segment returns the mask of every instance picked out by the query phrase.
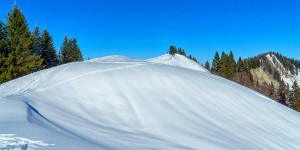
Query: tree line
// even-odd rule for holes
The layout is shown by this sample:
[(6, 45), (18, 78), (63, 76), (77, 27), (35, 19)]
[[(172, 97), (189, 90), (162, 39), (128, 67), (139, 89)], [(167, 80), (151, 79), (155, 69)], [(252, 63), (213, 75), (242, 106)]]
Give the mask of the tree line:
[(37, 25), (31, 33), (24, 15), (15, 3), (6, 17), (6, 23), (0, 21), (0, 83), (2, 83), (28, 74), (42, 69), (46, 69), (52, 67), (62, 64), (77, 61), (81, 61), (83, 60), (81, 52), (76, 39), (65, 36), (58, 54), (57, 54), (54, 46), (52, 37), (46, 28), (42, 30), (41, 34)]
[[(278, 53), (271, 52), (262, 54), (257, 56), (244, 59), (243, 60), (240, 56), (236, 62), (233, 54), (231, 50), (229, 55), (222, 51), (221, 58), (218, 52), (216, 52), (212, 61), (212, 66), (207, 60), (204, 67), (212, 73), (216, 75), (220, 76), (238, 83), (253, 89), (257, 91), (262, 92), (269, 97), (276, 100), (280, 103), (300, 112), (300, 90), (299, 86), (295, 80), (293, 85), (290, 89), (289, 85), (284, 82), (280, 74), (277, 69), (272, 66), (269, 61), (266, 57), (267, 54), (271, 54), (275, 55), (277, 59), (281, 62), (286, 62), (282, 64), (286, 70), (291, 72), (291, 73), (296, 75), (298, 74), (299, 62), (298, 60), (292, 59), (285, 57)], [(253, 77), (250, 70), (258, 68), (262, 67), (264, 71), (270, 75), (280, 84), (276, 91), (272, 82), (270, 85), (260, 85), (258, 81), (254, 81)], [(272, 60), (274, 62), (276, 61)], [(283, 69), (279, 68), (281, 70)]]

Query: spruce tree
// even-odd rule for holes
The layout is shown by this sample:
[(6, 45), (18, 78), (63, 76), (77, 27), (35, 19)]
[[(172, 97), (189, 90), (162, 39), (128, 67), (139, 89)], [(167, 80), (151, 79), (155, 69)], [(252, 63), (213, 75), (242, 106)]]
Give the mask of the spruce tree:
[(212, 64), (211, 72), (215, 74), (219, 74), (220, 68), (220, 59), (218, 51), (217, 53), (216, 51)]
[(228, 71), (229, 79), (233, 80), (231, 79), (233, 79), (236, 72), (236, 64), (233, 53), (232, 52), (231, 50), (228, 58), (228, 66), (229, 64), (228, 68), (229, 66)]
[(243, 72), (245, 67), (244, 68), (244, 63), (241, 57), (239, 57), (236, 67), (237, 68), (237, 72)]
[(64, 64), (65, 63), (80, 61), (84, 60), (83, 59), (79, 46), (77, 44), (77, 40), (75, 39), (69, 38), (66, 36), (65, 35), (61, 48), (60, 47), (59, 57), (58, 55), (60, 63)]
[(291, 96), (291, 107), (295, 110), (300, 112), (300, 90), (299, 86), (295, 80), (292, 87)]
[[(6, 46), (7, 40), (7, 34), (6, 30), (4, 26), (4, 23), (0, 21), (0, 76), (4, 70), (5, 71), (6, 68), (4, 66), (4, 62), (8, 52), (7, 51), (7, 44)], [(1, 84), (1, 80), (0, 82)]]
[(210, 70), (210, 65), (208, 61), (206, 61), (205, 66), (205, 67), (209, 72)]
[(0, 82), (3, 82), (17, 78), (22, 76), (28, 74), (41, 66), (43, 60), (38, 56), (32, 53), (32, 41), (29, 29), (24, 16), (20, 9), (14, 4), (11, 10), (8, 14), (6, 18), (7, 18), (7, 24), (4, 26), (7, 31), (7, 56), (2, 65), (5, 70), (1, 73), (0, 78)]
[(177, 48), (175, 46), (171, 45), (168, 52), (169, 54), (174, 55), (177, 53)]
[(41, 51), (40, 42), (41, 38), (38, 26), (35, 26), (35, 27), (31, 35), (32, 41), (33, 42), (32, 45), (32, 53), (37, 55), (41, 55), (42, 54)]
[(284, 105), (287, 105), (287, 101), (286, 90), (285, 84), (283, 80), (281, 80), (279, 84), (279, 87), (277, 91), (278, 97), (278, 102)]
[(73, 54), (72, 55), (73, 59), (71, 60), (74, 62), (79, 61), (83, 61), (83, 59), (82, 54), (78, 45), (77, 46), (77, 42), (76, 38), (72, 38), (74, 39), (71, 39), (71, 46)]
[(229, 79), (229, 69), (230, 67), (228, 63), (228, 59), (229, 59), (227, 54), (223, 51), (221, 56), (220, 65), (220, 75), (225, 78)]
[(43, 64), (44, 68), (49, 68), (57, 65), (58, 63), (58, 62), (55, 49), (54, 47), (52, 38), (49, 33), (45, 28), (42, 33), (42, 35), (40, 39), (40, 45), (41, 55), (43, 59)]

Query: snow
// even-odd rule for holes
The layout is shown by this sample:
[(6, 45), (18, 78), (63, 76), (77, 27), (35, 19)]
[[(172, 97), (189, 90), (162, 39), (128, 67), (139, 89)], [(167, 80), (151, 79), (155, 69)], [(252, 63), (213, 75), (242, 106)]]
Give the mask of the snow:
[(0, 134), (0, 149), (4, 150), (7, 149), (24, 150), (29, 150), (49, 146), (54, 144), (49, 144), (45, 143), (42, 141), (35, 141), (28, 139), (20, 137), (13, 137), (16, 135), (12, 134)]
[[(276, 102), (254, 91), (222, 78), (208, 73), (201, 69), (187, 63), (186, 58), (176, 55), (172, 59), (168, 54), (145, 61), (123, 61), (108, 59), (104, 62), (99, 61), (70, 63), (38, 72), (0, 85), (0, 132), (9, 144), (21, 141), (18, 146), (22, 146), (22, 143), (36, 143), (30, 148), (53, 149), (208, 149), (212, 150), (227, 149), (295, 149), (300, 148), (300, 117), (299, 113)], [(5, 146), (2, 141), (1, 147)]]
[(169, 54), (166, 54), (158, 57), (157, 57), (146, 60), (147, 61), (155, 63), (159, 63), (164, 64), (175, 66), (191, 69), (200, 71), (205, 72), (210, 72), (207, 70), (199, 64), (193, 61), (182, 55), (176, 54), (174, 56)]
[[(298, 75), (292, 75), (290, 71), (286, 71), (286, 70), (283, 66), (281, 62), (279, 61), (275, 55), (271, 54), (267, 54), (266, 57), (273, 66), (273, 67), (277, 69), (277, 70), (280, 74), (281, 75), (281, 79), (286, 83), (284, 84), (288, 84), (290, 88), (290, 90), (292, 86), (294, 81), (296, 81), (299, 85), (300, 83), (300, 73), (298, 70)], [(274, 57), (275, 63), (273, 60)]]
[(120, 55), (111, 55), (113, 56), (109, 56), (98, 58), (93, 59), (85, 61), (83, 62), (127, 62), (138, 61), (140, 60), (132, 59), (131, 59), (128, 57)]

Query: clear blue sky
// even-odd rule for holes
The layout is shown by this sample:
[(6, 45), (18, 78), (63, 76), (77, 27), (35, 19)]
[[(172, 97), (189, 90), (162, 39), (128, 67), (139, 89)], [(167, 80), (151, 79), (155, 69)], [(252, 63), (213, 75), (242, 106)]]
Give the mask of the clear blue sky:
[[(207, 60), (211, 60), (216, 50), (229, 52), (231, 49), (236, 56), (248, 57), (256, 55), (263, 52), (272, 50), (294, 58), (300, 59), (300, 1), (296, 0), (210, 0), (203, 1), (199, 0), (118, 0), (16, 0), (17, 3), (25, 15), (31, 30), (37, 24), (42, 30), (45, 26), (54, 39), (54, 43), (58, 51), (65, 33), (68, 35), (76, 38), (85, 58), (89, 58), (101, 57), (107, 55), (119, 54), (131, 57), (144, 59), (160, 55), (165, 53), (171, 44), (184, 48), (188, 54), (192, 54), (203, 63)], [(0, 12), (1, 20), (5, 21), (4, 17), (10, 9), (14, 2), (14, 0), (0, 0)]]

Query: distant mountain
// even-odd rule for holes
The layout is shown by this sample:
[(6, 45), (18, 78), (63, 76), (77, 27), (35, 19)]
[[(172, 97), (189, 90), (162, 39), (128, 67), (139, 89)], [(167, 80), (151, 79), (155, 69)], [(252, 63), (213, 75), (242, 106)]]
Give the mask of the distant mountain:
[[(281, 101), (282, 97), (282, 94), (284, 94), (285, 100), (284, 104), (290, 106), (291, 104), (290, 100), (292, 95), (290, 94), (295, 80), (300, 85), (300, 78), (299, 74), (300, 61), (298, 60), (286, 57), (278, 53), (272, 52), (267, 52), (254, 57), (247, 58), (244, 61), (249, 68), (251, 73), (251, 81), (246, 79), (240, 79), (238, 75), (234, 79), (234, 81), (253, 89), (277, 101)], [(284, 85), (285, 91), (282, 90)]]
[(213, 150), (226, 149), (230, 150), (249, 149), (296, 149), (300, 147), (300, 117), (299, 113), (272, 100), (250, 89), (215, 75), (207, 72), (200, 66), (191, 61), (184, 56), (176, 55), (165, 55), (145, 61), (137, 61), (121, 56), (114, 56), (96, 59), (86, 62), (80, 62), (70, 63), (47, 69), (10, 81), (0, 85), (0, 149), (75, 149), (112, 149), (116, 150), (131, 149), (206, 149)]

